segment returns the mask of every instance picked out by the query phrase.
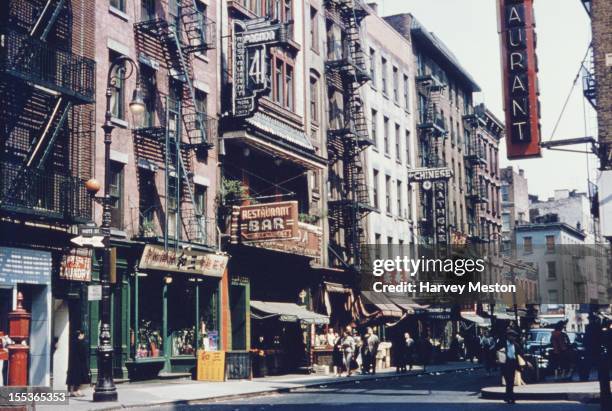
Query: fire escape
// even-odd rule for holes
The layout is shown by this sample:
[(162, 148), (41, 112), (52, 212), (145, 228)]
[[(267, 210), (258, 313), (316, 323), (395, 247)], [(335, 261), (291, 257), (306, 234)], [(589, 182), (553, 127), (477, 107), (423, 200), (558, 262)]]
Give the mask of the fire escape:
[(83, 142), (78, 139), (93, 139), (93, 110), (90, 104), (94, 102), (95, 84), (95, 61), (71, 52), (72, 31), (71, 24), (71, 3), (64, 0), (8, 0), (0, 8), (0, 92), (2, 103), (0, 110), (2, 160), (0, 164), (0, 208), (11, 213), (68, 222), (88, 221), (91, 217), (91, 203), (82, 181), (90, 171), (92, 158), (87, 153), (94, 141)]
[[(440, 103), (445, 86), (436, 76), (424, 73), (416, 78), (417, 90), (419, 101), (419, 120), (417, 126), (420, 150), (421, 167), (429, 168), (446, 167), (443, 155), (444, 143), (447, 133), (447, 126), (440, 110)], [(421, 190), (420, 195), (424, 219), (420, 224), (420, 236), (427, 242), (434, 242), (434, 213), (432, 191)]]
[(344, 93), (343, 106), (338, 113), (333, 114), (339, 121), (331, 121), (328, 130), (327, 143), (330, 168), (339, 167), (341, 186), (338, 192), (338, 198), (328, 202), (329, 212), (330, 238), (334, 238), (339, 233), (343, 233), (344, 242), (341, 253), (347, 264), (358, 269), (363, 262), (362, 245), (366, 244), (365, 217), (372, 210), (362, 159), (362, 152), (373, 143), (369, 135), (360, 88), (370, 80), (366, 70), (364, 49), (360, 33), (360, 25), (367, 13), (360, 3), (354, 0), (328, 0), (326, 4), (328, 14), (335, 17), (335, 22), (342, 28), (342, 41), (328, 43), (328, 53), (325, 66), (330, 88), (334, 83), (339, 91)]
[(464, 156), (466, 167), (466, 198), (468, 202), (467, 208), (469, 232), (471, 241), (482, 242), (487, 241), (489, 237), (487, 230), (487, 225), (481, 223), (479, 211), (481, 204), (488, 202), (487, 188), (483, 176), (487, 162), (483, 143), (480, 136), (481, 128), (486, 126), (486, 120), (477, 110), (472, 112), (463, 116), (464, 128), (466, 132), (464, 144)]
[[(176, 0), (177, 6), (175, 10), (169, 10), (170, 20), (165, 17), (155, 16), (147, 16), (134, 25), (137, 46), (141, 56), (152, 50), (152, 54), (162, 57), (172, 83), (178, 86), (169, 85), (170, 95), (164, 97), (158, 110), (159, 124), (141, 128), (135, 131), (138, 161), (149, 163), (156, 160), (164, 164), (165, 178), (165, 203), (166, 217), (161, 220), (164, 226), (164, 245), (168, 247), (170, 240), (176, 248), (181, 240), (214, 247), (214, 223), (208, 220), (196, 202), (192, 168), (193, 157), (206, 156), (217, 136), (217, 119), (207, 115), (204, 107), (197, 100), (194, 82), (192, 59), (196, 53), (204, 53), (216, 46), (215, 22), (205, 17), (198, 9), (195, 0)], [(153, 146), (162, 147), (161, 158), (152, 159), (151, 152), (146, 149)], [(170, 213), (176, 218), (166, 218)]]

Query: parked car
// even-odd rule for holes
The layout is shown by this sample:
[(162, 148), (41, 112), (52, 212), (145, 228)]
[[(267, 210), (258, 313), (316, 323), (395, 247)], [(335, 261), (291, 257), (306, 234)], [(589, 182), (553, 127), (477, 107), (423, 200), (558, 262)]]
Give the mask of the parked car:
[[(551, 356), (553, 349), (551, 341), (552, 334), (554, 330), (549, 328), (541, 328), (529, 330), (526, 336), (525, 345), (525, 359), (533, 365), (533, 370), (526, 373), (526, 380), (537, 381), (541, 380), (546, 376), (555, 373), (551, 367)], [(570, 355), (569, 359), (571, 369), (579, 372), (581, 379), (585, 378), (585, 371), (588, 378), (588, 368), (585, 353), (586, 353), (583, 341), (584, 337), (584, 333), (572, 332), (566, 332), (570, 342)]]

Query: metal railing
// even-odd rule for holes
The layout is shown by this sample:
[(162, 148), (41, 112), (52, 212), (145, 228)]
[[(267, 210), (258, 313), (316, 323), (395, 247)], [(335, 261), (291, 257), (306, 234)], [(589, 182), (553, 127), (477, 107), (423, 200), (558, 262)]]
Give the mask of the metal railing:
[(46, 171), (24, 168), (16, 164), (4, 163), (0, 165), (0, 209), (10, 212), (70, 221), (90, 221), (92, 216), (92, 201), (85, 187), (84, 180), (76, 177)]
[(0, 65), (0, 71), (17, 77), (25, 81), (30, 81), (86, 102), (92, 102), (95, 94), (95, 61), (85, 57), (52, 47), (45, 43), (15, 31), (9, 31), (1, 36)]

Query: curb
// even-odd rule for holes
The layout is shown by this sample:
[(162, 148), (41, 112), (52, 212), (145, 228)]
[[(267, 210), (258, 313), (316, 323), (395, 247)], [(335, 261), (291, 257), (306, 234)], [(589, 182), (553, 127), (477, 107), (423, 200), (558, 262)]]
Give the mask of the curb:
[(389, 373), (376, 375), (358, 376), (350, 378), (344, 377), (339, 377), (333, 380), (299, 384), (293, 387), (287, 387), (264, 390), (255, 392), (217, 396), (199, 399), (185, 400), (176, 400), (172, 401), (146, 404), (120, 405), (94, 409), (96, 411), (110, 411), (136, 409), (151, 407), (188, 405), (195, 405), (219, 402), (231, 400), (273, 395), (293, 392), (304, 388), (325, 387), (332, 385), (344, 385), (364, 381), (387, 380), (418, 376), (423, 375), (440, 375), (452, 373), (464, 372), (482, 368), (481, 364), (470, 367), (435, 371), (418, 371), (404, 374), (396, 373)]
[[(598, 402), (600, 397), (599, 392), (588, 393), (586, 392), (581, 393), (579, 392), (574, 393), (562, 392), (553, 393), (547, 392), (515, 392), (513, 397), (517, 400), (548, 401), (573, 401), (587, 403)], [(505, 397), (505, 392), (491, 389), (499, 387), (487, 387), (482, 389), (481, 390), (481, 398), (488, 399), (503, 400)]]

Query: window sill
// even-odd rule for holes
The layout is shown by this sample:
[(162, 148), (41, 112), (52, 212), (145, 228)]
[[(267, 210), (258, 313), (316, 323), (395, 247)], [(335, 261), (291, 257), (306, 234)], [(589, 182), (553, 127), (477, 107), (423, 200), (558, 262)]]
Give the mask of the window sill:
[(127, 22), (128, 20), (129, 22), (129, 18), (128, 14), (112, 6), (109, 6), (109, 13)]
[(111, 117), (111, 123), (121, 128), (125, 128), (127, 129), (129, 125), (128, 121), (119, 118), (113, 117)]

